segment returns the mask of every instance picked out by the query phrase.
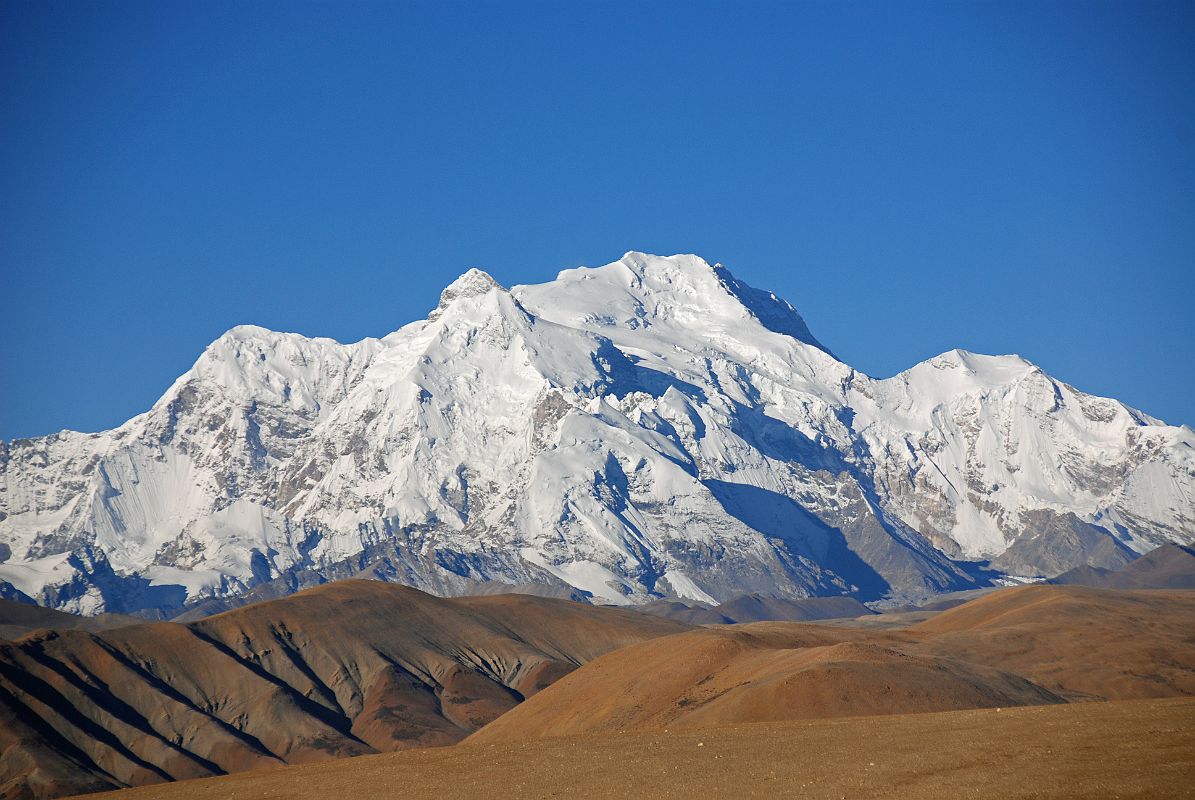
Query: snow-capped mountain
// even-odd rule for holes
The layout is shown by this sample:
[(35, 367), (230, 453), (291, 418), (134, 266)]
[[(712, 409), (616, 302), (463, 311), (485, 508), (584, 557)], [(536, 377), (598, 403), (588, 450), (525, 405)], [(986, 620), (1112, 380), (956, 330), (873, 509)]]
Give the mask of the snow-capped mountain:
[(864, 598), (911, 598), (972, 585), (993, 575), (1049, 575), (1087, 562), (1112, 567), (1167, 541), (1195, 543), (1195, 433), (1060, 383), (1020, 357), (949, 352), (886, 380), (871, 379), (841, 362), (815, 339), (793, 306), (696, 257), (629, 254), (606, 267), (565, 270), (552, 282), (506, 289), (474, 269), (446, 288), (431, 315), (385, 336), (348, 345), (243, 325), (218, 338), (150, 410), (112, 431), (0, 442), (0, 593), (76, 612), (176, 609), (199, 598), (234, 595), (267, 581), (288, 588), (363, 571), (447, 595), (505, 586), (582, 593), (597, 602), (635, 603), (659, 596), (715, 601), (748, 591), (787, 596), (852, 593)]

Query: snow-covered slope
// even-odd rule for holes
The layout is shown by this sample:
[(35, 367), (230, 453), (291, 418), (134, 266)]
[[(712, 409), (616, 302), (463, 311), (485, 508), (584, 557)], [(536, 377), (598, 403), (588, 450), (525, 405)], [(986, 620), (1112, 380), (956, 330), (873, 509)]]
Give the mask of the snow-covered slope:
[[(475, 269), (448, 286), (432, 314), (385, 337), (347, 345), (247, 326), (235, 328), (213, 343), (152, 409), (113, 431), (0, 442), (0, 593), (81, 612), (174, 609), (201, 598), (235, 595), (266, 582), (275, 592), (362, 571), (447, 594), (504, 586), (586, 594), (598, 602), (633, 603), (660, 596), (712, 601), (751, 591), (787, 596), (850, 593), (866, 598), (910, 598), (969, 586), (994, 574), (1051, 575), (1082, 563), (1116, 565), (1165, 541), (1195, 542), (1195, 431), (1163, 424), (1112, 400), (1082, 394), (1018, 357), (949, 352), (887, 380), (873, 380), (839, 361), (813, 337), (794, 307), (693, 256), (660, 257), (631, 253), (603, 268), (566, 270), (550, 283), (505, 289)], [(977, 579), (979, 560), (994, 570)]]

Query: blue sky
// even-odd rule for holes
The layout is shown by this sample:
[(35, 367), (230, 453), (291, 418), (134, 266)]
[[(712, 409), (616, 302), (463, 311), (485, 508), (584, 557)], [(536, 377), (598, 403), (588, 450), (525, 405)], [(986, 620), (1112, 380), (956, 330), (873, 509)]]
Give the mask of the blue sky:
[(5, 0), (0, 15), (0, 438), (110, 427), (147, 408), (220, 332), (241, 322), (351, 341), (388, 332), (432, 309), (441, 288), (471, 265), (484, 268), (505, 284), (546, 281), (560, 268), (613, 261), (627, 250), (698, 253), (798, 305), (816, 335), (846, 361), (872, 375), (887, 376), (949, 348), (1022, 355), (1082, 390), (1113, 396), (1174, 423), (1195, 421), (1195, 5), (1159, 3), (394, 3), (57, 2)]

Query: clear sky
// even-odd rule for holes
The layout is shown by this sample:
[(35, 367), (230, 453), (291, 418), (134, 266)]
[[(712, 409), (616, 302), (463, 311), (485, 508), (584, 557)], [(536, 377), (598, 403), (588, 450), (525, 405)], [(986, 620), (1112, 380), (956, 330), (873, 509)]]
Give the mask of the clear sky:
[(472, 265), (508, 284), (547, 281), (562, 267), (607, 263), (628, 250), (696, 253), (797, 304), (816, 336), (851, 365), (881, 378), (952, 347), (1022, 355), (1082, 390), (1114, 396), (1170, 422), (1195, 424), (1195, 4), (1142, 2), (762, 3), (262, 3), (0, 1), (0, 438), (111, 427), (148, 408), (220, 332), (242, 322), (354, 342), (426, 316), (444, 285)]

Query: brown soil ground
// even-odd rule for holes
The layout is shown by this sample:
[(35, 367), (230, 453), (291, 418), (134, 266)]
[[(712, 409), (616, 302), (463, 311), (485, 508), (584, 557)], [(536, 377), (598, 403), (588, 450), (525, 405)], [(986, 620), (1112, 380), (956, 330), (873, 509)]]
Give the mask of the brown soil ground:
[(704, 628), (628, 646), (588, 663), (475, 733), (471, 740), (485, 743), (552, 736), (713, 727), (742, 723), (1050, 704), (1078, 700), (1122, 700), (1195, 695), (1195, 591), (1127, 592), (1068, 586), (1030, 586), (990, 594), (906, 628), (888, 630), (783, 622)]
[(286, 799), (344, 797), (452, 798), (457, 797), (528, 798), (734, 798), (757, 797), (938, 799), (972, 797), (1031, 798), (1195, 798), (1195, 698), (1092, 703), (739, 725), (698, 731), (598, 735), (417, 750), (146, 787), (87, 797), (97, 800), (211, 800), (215, 798)]

